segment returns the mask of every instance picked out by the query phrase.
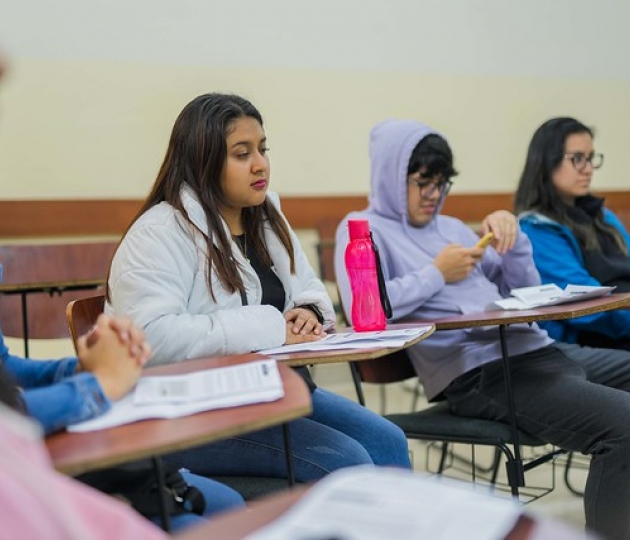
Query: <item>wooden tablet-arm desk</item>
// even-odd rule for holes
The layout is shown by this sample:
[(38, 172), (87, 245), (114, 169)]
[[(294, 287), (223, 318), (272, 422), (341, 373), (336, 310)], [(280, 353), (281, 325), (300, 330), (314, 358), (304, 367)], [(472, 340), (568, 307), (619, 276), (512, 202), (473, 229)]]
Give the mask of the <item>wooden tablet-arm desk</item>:
[[(507, 325), (521, 323), (529, 323), (553, 320), (565, 320), (618, 309), (630, 309), (630, 293), (613, 294), (586, 300), (526, 310), (494, 310), (465, 315), (436, 319), (428, 321), (416, 321), (411, 325), (424, 324), (435, 324), (436, 330), (444, 330), (493, 325)], [(400, 323), (399, 327), (407, 327), (410, 323)]]
[[(277, 401), (207, 411), (188, 416), (172, 419), (151, 419), (102, 430), (83, 433), (60, 432), (47, 437), (45, 441), (54, 466), (59, 471), (74, 475), (96, 469), (113, 466), (144, 458), (152, 458), (158, 482), (163, 525), (168, 531), (170, 518), (166, 510), (163, 467), (159, 456), (280, 424), (284, 427), (288, 475), (291, 484), (293, 474), (287, 422), (308, 415), (312, 411), (310, 393), (301, 377), (286, 365), (278, 364), (279, 370), (284, 387), (285, 395)], [(258, 359), (260, 355), (251, 354), (228, 357), (195, 360), (147, 369), (146, 375), (181, 374), (201, 370), (238, 364)]]
[[(91, 470), (120, 464), (139, 459), (168, 453), (216, 441), (279, 424), (310, 414), (311, 410), (310, 394), (301, 377), (286, 366), (279, 364), (280, 373), (284, 386), (285, 396), (276, 401), (207, 411), (188, 416), (172, 419), (150, 419), (102, 430), (83, 433), (60, 432), (46, 437), (46, 444), (55, 468), (62, 472), (74, 475)], [(260, 355), (251, 354), (227, 357), (203, 359), (146, 369), (146, 375), (182, 374), (200, 370), (233, 365), (260, 359)]]
[[(361, 361), (372, 360), (406, 349), (422, 341), (432, 335), (437, 328), (431, 322), (422, 324), (429, 327), (425, 333), (402, 346), (398, 347), (375, 347), (367, 349), (346, 349), (315, 351), (309, 351), (280, 354), (275, 354), (272, 356), (279, 361), (295, 367), (299, 366)], [(338, 330), (344, 332), (353, 330), (349, 328), (343, 328)], [(418, 326), (417, 323), (412, 326)]]
[(509, 365), (510, 360), (506, 335), (506, 327), (511, 324), (540, 322), (550, 320), (565, 320), (618, 309), (630, 309), (630, 292), (621, 294), (614, 294), (592, 299), (527, 310), (495, 310), (430, 320), (422, 320), (402, 322), (391, 326), (404, 328), (421, 324), (434, 324), (437, 331), (458, 329), (483, 326), (498, 326), (503, 365), (503, 370), (508, 400), (510, 423), (513, 433), (515, 460), (512, 467), (508, 466), (507, 474), (509, 478), (518, 480), (518, 484), (510, 482), (512, 486), (525, 486), (524, 467), (520, 452), (516, 415)]

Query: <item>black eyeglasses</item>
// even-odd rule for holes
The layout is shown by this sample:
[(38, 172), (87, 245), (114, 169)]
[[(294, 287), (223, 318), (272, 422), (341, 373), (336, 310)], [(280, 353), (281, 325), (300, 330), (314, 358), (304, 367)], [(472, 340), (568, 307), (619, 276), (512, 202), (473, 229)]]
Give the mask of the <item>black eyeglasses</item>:
[(447, 194), (450, 190), (453, 183), (450, 179), (441, 179), (419, 180), (409, 177), (408, 182), (415, 184), (419, 189), (421, 197), (429, 197), (437, 191), (442, 196)]
[(573, 153), (565, 153), (563, 157), (570, 159), (575, 169), (580, 172), (584, 170), (589, 162), (593, 169), (599, 169), (603, 165), (604, 157), (603, 153), (594, 153), (587, 155), (581, 152), (577, 152)]

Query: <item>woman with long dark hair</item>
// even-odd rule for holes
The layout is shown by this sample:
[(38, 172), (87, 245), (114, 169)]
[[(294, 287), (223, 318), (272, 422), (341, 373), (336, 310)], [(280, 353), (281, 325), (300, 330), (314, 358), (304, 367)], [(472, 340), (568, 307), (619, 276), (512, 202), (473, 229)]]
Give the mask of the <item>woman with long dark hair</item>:
[[(603, 165), (603, 154), (595, 151), (593, 130), (574, 118), (562, 117), (550, 119), (537, 129), (530, 143), (524, 168), (515, 197), (515, 207), (521, 227), (533, 244), (535, 262), (543, 283), (554, 283), (563, 288), (568, 284), (598, 286), (615, 286), (617, 292), (630, 292), (630, 264), (629, 253), (630, 237), (621, 222), (613, 212), (605, 207), (603, 199), (591, 194), (591, 184), (594, 171)], [(544, 323), (545, 327), (553, 338), (567, 342), (600, 347), (630, 348), (630, 310), (616, 310), (580, 318)]]
[[(78, 356), (55, 360), (34, 360), (10, 354), (0, 328), (0, 438), (2, 442), (0, 460), (5, 467), (0, 473), (0, 484), (5, 489), (0, 495), (0, 505), (5, 510), (0, 518), (6, 537), (109, 538), (162, 538), (163, 534), (135, 514), (128, 506), (112, 502), (76, 482), (65, 482), (55, 475), (45, 457), (45, 450), (29, 421), (11, 420), (5, 405), (34, 419), (46, 434), (106, 413), (115, 401), (121, 399), (133, 389), (151, 353), (142, 333), (125, 318), (111, 318), (101, 314), (89, 333), (79, 338), (77, 345)], [(244, 501), (236, 491), (217, 482), (182, 471), (181, 490), (195, 487), (206, 502), (204, 508), (197, 504), (194, 512), (187, 505), (188, 499), (177, 498), (181, 503), (170, 522), (173, 531), (201, 522), (214, 513), (243, 505)], [(154, 512), (150, 507), (146, 512), (147, 517), (159, 521), (157, 504)], [(5, 67), (0, 52), (0, 80)], [(111, 469), (101, 471), (104, 475), (111, 475)], [(39, 517), (35, 520), (25, 518), (34, 514)]]
[[(144, 331), (153, 350), (152, 364), (170, 363), (198, 357), (236, 354), (321, 338), (334, 321), (332, 303), (280, 209), (277, 195), (268, 192), (270, 168), (266, 135), (260, 113), (248, 100), (231, 94), (205, 94), (191, 101), (178, 116), (156, 181), (139, 214), (126, 233), (114, 257), (108, 281), (109, 294), (106, 313), (125, 313)], [(400, 428), (356, 403), (315, 386), (305, 367), (300, 371), (312, 389), (313, 415), (291, 423), (291, 439), (298, 480), (309, 481), (341, 467), (366, 463), (410, 467), (407, 442)], [(177, 454), (169, 459), (198, 473), (210, 475), (224, 474), (286, 476), (282, 430), (277, 427)]]

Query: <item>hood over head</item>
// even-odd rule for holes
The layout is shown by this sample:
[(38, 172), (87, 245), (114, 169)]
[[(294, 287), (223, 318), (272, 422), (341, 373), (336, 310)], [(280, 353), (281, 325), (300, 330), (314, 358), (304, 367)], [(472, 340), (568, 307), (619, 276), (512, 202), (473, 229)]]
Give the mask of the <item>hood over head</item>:
[(407, 223), (407, 174), (409, 163), (413, 150), (422, 139), (431, 134), (436, 134), (444, 137), (441, 133), (424, 124), (410, 120), (389, 119), (379, 123), (372, 130), (370, 136), (371, 190), (369, 198), (369, 209), (382, 216)]

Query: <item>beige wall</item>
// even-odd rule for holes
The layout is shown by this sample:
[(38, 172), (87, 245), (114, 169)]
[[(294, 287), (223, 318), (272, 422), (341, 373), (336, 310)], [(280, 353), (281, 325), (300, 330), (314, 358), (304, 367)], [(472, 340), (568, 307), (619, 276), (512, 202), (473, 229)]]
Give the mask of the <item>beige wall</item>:
[(225, 2), (146, 0), (61, 0), (49, 4), (34, 0), (0, 0), (0, 37), (12, 67), (0, 96), (0, 199), (142, 197), (149, 188), (161, 160), (174, 118), (185, 103), (200, 93), (217, 90), (238, 92), (250, 98), (265, 116), (273, 169), (272, 188), (287, 195), (366, 193), (368, 184), (367, 139), (372, 124), (387, 117), (409, 117), (424, 121), (443, 131), (453, 143), (460, 175), (455, 192), (513, 191), (528, 141), (535, 127), (552, 115), (574, 115), (597, 128), (596, 148), (606, 154), (606, 166), (596, 175), (597, 186), (606, 189), (627, 189), (625, 158), (630, 139), (630, 69), (624, 56), (630, 45), (625, 23), (630, 19), (630, 6), (623, 0), (602, 0), (594, 14), (591, 3), (584, 0), (532, 0), (526, 4), (501, 0), (446, 0), (439, 2), (356, 0), (286, 0)]

